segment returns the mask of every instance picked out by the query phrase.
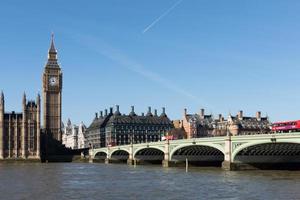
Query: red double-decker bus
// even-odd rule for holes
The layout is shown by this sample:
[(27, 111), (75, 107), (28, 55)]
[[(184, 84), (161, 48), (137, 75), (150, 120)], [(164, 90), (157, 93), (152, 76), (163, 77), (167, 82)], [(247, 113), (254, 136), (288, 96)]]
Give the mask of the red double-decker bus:
[(272, 132), (278, 133), (295, 132), (300, 131), (300, 120), (295, 120), (297, 121), (290, 121), (280, 122), (276, 122), (272, 124)]

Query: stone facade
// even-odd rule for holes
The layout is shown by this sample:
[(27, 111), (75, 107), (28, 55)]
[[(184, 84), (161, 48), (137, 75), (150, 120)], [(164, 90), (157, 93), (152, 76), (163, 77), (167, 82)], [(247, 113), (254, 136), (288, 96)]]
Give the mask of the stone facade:
[(40, 159), (40, 120), (41, 104), (40, 98), (39, 94), (36, 101), (26, 101), (26, 96), (24, 93), (23, 100), (23, 108), (22, 113), (14, 113), (16, 112), (6, 113), (5, 110), (5, 102), (4, 95), (5, 94), (1, 93), (0, 104), (0, 159)]
[(137, 115), (134, 110), (133, 105), (131, 112), (127, 115), (121, 113), (118, 105), (115, 112), (113, 114), (113, 110), (111, 107), (109, 114), (106, 109), (104, 116), (102, 111), (100, 112), (100, 116), (96, 115), (92, 123), (87, 130), (87, 142), (86, 144), (88, 147), (97, 148), (108, 146), (124, 145), (134, 143), (138, 143), (153, 142), (160, 141), (163, 136), (167, 134), (167, 132), (174, 128), (173, 124), (165, 112), (165, 108), (163, 108), (163, 112), (159, 116), (156, 109), (153, 114), (151, 111), (151, 107), (149, 107), (147, 114)]
[(226, 119), (221, 115), (218, 116), (218, 118), (215, 118), (211, 115), (205, 115), (205, 110), (202, 108), (199, 114), (188, 114), (185, 108), (183, 118), (180, 122), (176, 121), (177, 125), (182, 127), (186, 133), (188, 138), (204, 137), (223, 136), (230, 134), (231, 135), (242, 135), (261, 134), (270, 132), (270, 127), (271, 123), (267, 117), (262, 117), (261, 112), (257, 112), (255, 117), (247, 117), (243, 116), (243, 111), (241, 111), (235, 116), (229, 115), (227, 119)]
[(62, 136), (62, 142), (67, 148), (76, 149), (84, 149), (85, 147), (85, 135), (86, 127), (82, 121), (79, 126), (75, 125), (71, 123), (70, 119), (69, 119), (65, 127), (63, 124), (62, 129), (63, 127)]

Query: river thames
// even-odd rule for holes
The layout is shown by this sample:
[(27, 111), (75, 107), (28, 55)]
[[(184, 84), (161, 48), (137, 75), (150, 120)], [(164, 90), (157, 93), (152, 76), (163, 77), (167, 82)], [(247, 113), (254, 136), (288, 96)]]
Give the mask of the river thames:
[(224, 171), (218, 168), (192, 168), (187, 174), (183, 168), (170, 168), (166, 169), (159, 166), (140, 166), (114, 165), (79, 163), (55, 163), (51, 164), (0, 164), (0, 199), (58, 199), (121, 199), (140, 200), (170, 199), (174, 200), (189, 199), (274, 199), (300, 199), (300, 171)]

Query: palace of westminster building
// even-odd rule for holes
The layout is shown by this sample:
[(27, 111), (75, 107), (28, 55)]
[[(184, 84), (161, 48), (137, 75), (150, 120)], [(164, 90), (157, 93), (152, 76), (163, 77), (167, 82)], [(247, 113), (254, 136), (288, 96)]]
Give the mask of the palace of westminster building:
[[(62, 101), (62, 72), (57, 59), (57, 52), (54, 45), (53, 35), (52, 37), (51, 44), (48, 54), (48, 60), (43, 72), (43, 102), (41, 102), (41, 98), (39, 94), (36, 98), (36, 101), (28, 101), (25, 94), (23, 95), (22, 112), (18, 113), (14, 112), (5, 112), (5, 99), (3, 91), (1, 92), (0, 101), (0, 160), (7, 159), (32, 159), (41, 160), (41, 138), (43, 133), (60, 142), (62, 139), (61, 133)], [(43, 106), (43, 123), (44, 127), (41, 129), (41, 106)]]

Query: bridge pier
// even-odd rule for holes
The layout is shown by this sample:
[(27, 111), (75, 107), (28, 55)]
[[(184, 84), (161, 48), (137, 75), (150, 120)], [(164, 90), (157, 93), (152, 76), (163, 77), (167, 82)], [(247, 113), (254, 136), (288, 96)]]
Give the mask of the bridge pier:
[(130, 157), (127, 161), (127, 165), (134, 165), (135, 164), (135, 160), (134, 159), (130, 159)]
[(222, 164), (222, 169), (226, 170), (227, 171), (233, 171), (238, 169), (238, 167), (236, 163), (228, 162), (229, 161), (224, 161)]
[(162, 162), (162, 166), (166, 168), (170, 167), (171, 166), (170, 155), (170, 150), (169, 148), (170, 144), (169, 140), (166, 140), (165, 146), (164, 159)]
[(93, 149), (90, 148), (89, 151), (89, 163), (93, 163), (93, 158), (94, 160), (93, 155)]
[(231, 136), (229, 135), (225, 140), (225, 151), (224, 162), (222, 163), (222, 167), (224, 170), (228, 170), (230, 171), (235, 169), (234, 164), (232, 161), (232, 145)]
[(173, 161), (163, 160), (162, 162), (162, 166), (165, 168), (167, 168), (175, 166), (175, 163)]
[(112, 161), (108, 158), (106, 158), (104, 162), (106, 164), (110, 164), (111, 162)]

